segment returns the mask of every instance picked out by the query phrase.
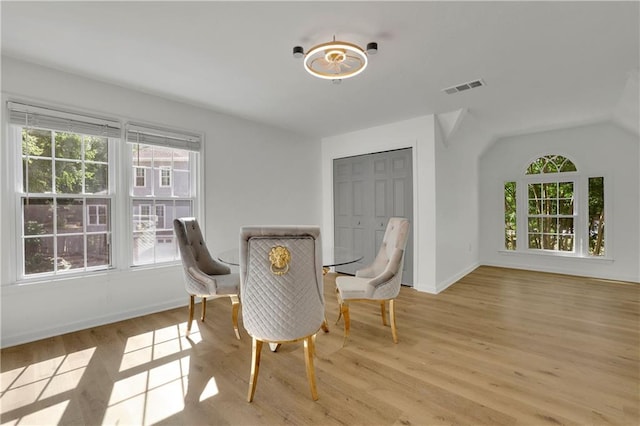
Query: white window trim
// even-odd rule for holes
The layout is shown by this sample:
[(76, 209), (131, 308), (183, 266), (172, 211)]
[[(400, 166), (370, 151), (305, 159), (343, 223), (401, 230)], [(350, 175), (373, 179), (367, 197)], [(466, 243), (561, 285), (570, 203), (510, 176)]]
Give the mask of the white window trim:
[[(204, 144), (202, 144), (198, 153), (194, 152), (190, 153), (190, 162), (192, 165), (190, 176), (189, 188), (193, 191), (194, 187), (199, 192), (195, 195), (186, 197), (178, 196), (172, 193), (165, 195), (155, 194), (155, 188), (152, 188), (152, 194), (144, 196), (133, 196), (132, 187), (128, 188), (129, 198), (129, 207), (131, 212), (134, 204), (143, 205), (138, 203), (143, 200), (147, 200), (155, 205), (155, 200), (170, 200), (173, 202), (184, 200), (192, 203), (192, 212), (195, 217), (202, 217), (202, 211), (204, 204), (203, 188), (202, 185), (203, 179), (202, 164), (205, 158), (204, 149)], [(134, 255), (133, 244), (128, 244), (128, 257), (126, 260), (131, 267), (136, 269), (157, 267), (180, 262), (178, 250), (176, 246), (176, 260), (158, 261), (154, 263), (134, 263)], [(128, 174), (133, 174), (133, 157), (131, 154), (131, 149), (127, 146), (123, 151), (127, 151), (129, 167)], [(171, 166), (159, 166), (156, 170), (166, 169), (172, 170)], [(172, 229), (172, 222), (168, 228), (157, 228), (157, 230), (163, 230)], [(161, 182), (161, 173), (158, 173), (158, 186)], [(167, 225), (166, 208), (164, 217), (165, 225)], [(124, 219), (132, 224), (134, 223), (129, 217)], [(180, 147), (172, 147), (176, 149), (184, 149)], [(129, 237), (133, 236), (133, 229)], [(204, 233), (204, 226), (201, 226)], [(151, 167), (154, 167), (153, 161)], [(155, 212), (152, 206), (152, 212)]]
[[(147, 168), (144, 167), (134, 166), (136, 173), (134, 173), (134, 187), (139, 188), (143, 188), (147, 186)], [(141, 185), (138, 184), (138, 178), (137, 173), (138, 169), (142, 171), (142, 176), (143, 184)]]
[[(582, 244), (583, 234), (576, 231), (580, 230), (581, 212), (580, 205), (582, 201), (578, 193), (579, 192), (580, 184), (577, 172), (566, 172), (562, 173), (557, 173), (526, 175), (521, 181), (521, 188), (517, 188), (518, 198), (517, 205), (521, 210), (518, 215), (518, 219), (523, 225), (523, 229), (525, 236), (523, 250), (531, 252), (548, 252), (552, 254), (561, 254), (583, 256)], [(536, 183), (555, 183), (557, 182), (569, 182), (573, 183), (574, 197), (574, 210), (573, 214), (574, 224), (574, 250), (570, 251), (564, 251), (545, 249), (535, 249), (529, 248), (529, 242), (528, 221), (529, 217), (528, 210), (528, 185)]]
[[(164, 188), (171, 188), (172, 186), (172, 174), (171, 167), (169, 166), (161, 166), (158, 168), (159, 172), (159, 187)], [(163, 184), (163, 178), (165, 178), (164, 173), (165, 173), (168, 172), (166, 176), (169, 182), (167, 185)]]
[[(87, 259), (86, 246), (84, 252), (85, 263), (84, 267), (66, 271), (55, 268), (53, 272), (37, 273), (26, 275), (25, 270), (24, 243), (22, 232), (22, 200), (28, 192), (23, 192), (21, 180), (22, 160), (21, 144), (13, 142), (21, 141), (22, 137), (20, 127), (7, 124), (8, 128), (7, 134), (9, 135), (7, 146), (8, 153), (14, 159), (10, 164), (12, 175), (16, 177), (13, 182), (13, 194), (11, 198), (14, 202), (15, 222), (13, 238), (14, 246), (18, 250), (11, 250), (9, 256), (14, 256), (13, 264), (15, 269), (10, 272), (11, 282), (20, 283), (26, 283), (55, 280), (68, 276), (82, 276), (95, 271), (103, 272), (114, 268), (114, 253), (110, 252), (110, 264), (90, 267), (86, 264)], [(65, 194), (43, 193), (48, 197), (56, 199), (60, 198), (82, 198), (86, 199), (99, 198), (109, 198), (112, 208), (117, 204), (112, 185), (115, 174), (112, 166), (109, 173), (109, 186), (107, 194)], [(117, 144), (115, 138), (108, 138), (109, 159), (111, 158)], [(112, 214), (108, 234), (110, 241), (113, 241), (113, 212)], [(57, 237), (67, 235), (54, 232), (54, 247), (57, 243)], [(85, 236), (94, 233), (86, 231), (86, 224), (81, 234)], [(51, 173), (56, 173), (54, 168)]]
[[(102, 225), (107, 225), (106, 221), (104, 224), (100, 223), (100, 209), (104, 209), (105, 214), (103, 215), (106, 216), (107, 206), (106, 204), (90, 204), (86, 205), (87, 213), (87, 225), (93, 225), (97, 226)], [(92, 217), (96, 217), (96, 223), (93, 223), (91, 219)], [(96, 211), (93, 215), (91, 211), (94, 207)]]
[[(612, 217), (612, 186), (611, 177), (605, 173), (584, 173), (579, 170), (575, 172), (566, 172), (528, 175), (524, 174), (514, 179), (506, 179), (501, 183), (502, 187), (501, 194), (504, 202), (504, 183), (512, 181), (516, 182), (516, 195), (517, 245), (515, 250), (507, 250), (504, 246), (504, 236), (500, 238), (501, 244), (497, 252), (525, 255), (538, 255), (562, 258), (574, 258), (595, 260), (612, 261), (614, 257), (613, 250), (613, 225), (610, 219), (605, 220), (606, 247), (604, 256), (593, 256), (589, 254), (587, 230), (588, 204), (588, 179), (594, 177), (604, 177), (605, 205), (605, 218)], [(574, 183), (574, 235), (575, 241), (574, 252), (538, 249), (530, 249), (528, 238), (528, 183), (536, 183), (561, 182), (570, 181)], [(503, 214), (501, 228), (504, 233), (504, 216)]]
[[(20, 143), (13, 143), (22, 139), (18, 127), (9, 124), (7, 114), (2, 114), (2, 130), (7, 137), (7, 143), (0, 144), (0, 162), (7, 170), (5, 175), (17, 177), (2, 180), (3, 190), (7, 196), (4, 211), (4, 223), (11, 222), (14, 226), (1, 224), (3, 252), (8, 255), (2, 269), (2, 286), (6, 288), (19, 285), (48, 285), (52, 282), (94, 276), (96, 268), (89, 267), (81, 271), (75, 270), (68, 273), (21, 276), (24, 254), (14, 248), (21, 240), (21, 220), (22, 214), (20, 188), (21, 152)], [(110, 192), (109, 197), (102, 193), (99, 198), (111, 198), (110, 231), (110, 245), (117, 248), (111, 252), (111, 265), (109, 269), (98, 268), (100, 273), (119, 274), (127, 271), (163, 268), (181, 263), (178, 261), (135, 266), (131, 265), (132, 253), (131, 236), (133, 232), (131, 217), (132, 197), (129, 193), (133, 180), (133, 161), (127, 149), (123, 149), (125, 137), (122, 133), (119, 144), (111, 142), (116, 138), (110, 140), (109, 157), (113, 164), (109, 171)], [(198, 218), (204, 218), (205, 197), (203, 163), (206, 157), (205, 138), (203, 133), (194, 134), (200, 140), (198, 154), (192, 168), (190, 187), (197, 188), (197, 193), (193, 198), (193, 215)], [(78, 108), (83, 114), (101, 116), (103, 114), (84, 108)], [(121, 116), (117, 121), (120, 125), (123, 134), (128, 119)], [(65, 106), (58, 105), (54, 102), (48, 102), (49, 107), (54, 110), (65, 110)], [(7, 103), (12, 98), (2, 95), (2, 107), (6, 108)], [(200, 220), (200, 226), (204, 229), (206, 225), (204, 220)], [(34, 100), (26, 102), (42, 103)]]
[[(166, 206), (163, 204), (155, 204), (154, 212), (156, 219), (156, 229), (166, 229)], [(158, 210), (160, 207), (162, 211), (162, 215), (158, 215)], [(162, 223), (159, 223), (160, 219), (159, 220), (160, 216), (162, 219)]]

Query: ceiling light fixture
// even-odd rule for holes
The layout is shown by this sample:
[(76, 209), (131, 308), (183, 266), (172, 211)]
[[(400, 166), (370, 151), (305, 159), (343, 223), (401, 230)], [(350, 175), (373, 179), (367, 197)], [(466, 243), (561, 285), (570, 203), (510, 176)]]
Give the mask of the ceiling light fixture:
[(357, 45), (352, 43), (341, 41), (336, 41), (334, 36), (333, 41), (317, 45), (313, 47), (305, 53), (303, 47), (297, 45), (293, 49), (293, 54), (294, 58), (300, 58), (304, 57), (304, 66), (307, 72), (318, 78), (336, 81), (356, 76), (362, 72), (368, 66), (368, 56), (377, 53), (378, 49), (378, 43), (372, 42), (367, 44), (366, 51)]

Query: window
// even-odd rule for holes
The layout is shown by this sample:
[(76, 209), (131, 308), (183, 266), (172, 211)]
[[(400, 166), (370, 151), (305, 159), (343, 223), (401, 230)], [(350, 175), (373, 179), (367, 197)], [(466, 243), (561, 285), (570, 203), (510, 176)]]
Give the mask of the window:
[(604, 177), (589, 177), (588, 190), (589, 217), (587, 227), (589, 235), (589, 254), (595, 256), (605, 256), (605, 251), (604, 228), (605, 224), (604, 209)]
[(200, 138), (195, 135), (178, 133), (162, 129), (130, 124), (127, 129), (127, 139), (133, 169), (144, 169), (151, 173), (150, 186), (143, 188), (132, 186), (131, 196), (133, 231), (132, 239), (133, 251), (132, 265), (143, 265), (178, 260), (178, 250), (173, 239), (173, 219), (179, 217), (194, 216), (196, 190), (195, 181), (197, 158), (200, 147)]
[(165, 214), (166, 205), (162, 204), (153, 205), (149, 204), (137, 204), (137, 213), (134, 213), (134, 218), (135, 228), (140, 229), (143, 227), (153, 227), (157, 229), (166, 229)]
[(96, 204), (94, 205), (87, 205), (87, 221), (89, 225), (107, 225), (107, 205), (101, 204)]
[(505, 249), (510, 250), (516, 250), (517, 245), (516, 230), (517, 219), (516, 198), (516, 182), (506, 182), (504, 186), (505, 231)]
[(9, 120), (20, 161), (21, 174), (16, 172), (20, 215), (18, 219), (19, 239), (19, 277), (28, 277), (40, 274), (54, 275), (66, 272), (83, 271), (109, 268), (111, 264), (111, 230), (110, 221), (113, 202), (110, 179), (113, 162), (111, 152), (112, 143), (120, 135), (119, 124), (114, 122), (9, 102)]
[[(0, 149), (8, 167), (7, 176), (15, 176), (15, 181), (6, 185), (15, 188), (15, 197), (10, 197), (3, 206), (3, 211), (15, 212), (16, 250), (7, 254), (13, 259), (7, 263), (14, 266), (8, 274), (17, 281), (33, 280), (64, 274), (81, 274), (101, 270), (176, 261), (178, 257), (172, 226), (173, 218), (180, 216), (197, 216), (198, 208), (197, 189), (200, 136), (191, 134), (128, 124), (125, 135), (128, 144), (120, 145), (122, 126), (118, 121), (85, 114), (9, 101), (7, 105), (10, 143), (4, 144)], [(118, 188), (126, 187), (125, 181), (129, 183), (129, 191), (116, 192)], [(130, 218), (128, 223), (115, 219), (121, 216)]]
[[(530, 163), (519, 180), (506, 182), (504, 186), (505, 226), (505, 250), (556, 253), (561, 253), (578, 256), (602, 256), (604, 252), (604, 178), (586, 178), (580, 175), (574, 163), (569, 159), (560, 155), (545, 155)], [(523, 246), (516, 245), (517, 232), (516, 224), (519, 220), (526, 225), (526, 233), (519, 236), (526, 239)], [(580, 197), (580, 186), (588, 188), (588, 200)], [(584, 228), (580, 223), (588, 223)]]
[(528, 233), (528, 248), (537, 249), (574, 252), (574, 227), (575, 218), (574, 207), (574, 181), (569, 181), (556, 182), (532, 183), (527, 184), (528, 192), (528, 211), (527, 215)]
[(163, 187), (170, 187), (171, 185), (171, 169), (167, 167), (160, 167), (160, 186)]
[(165, 217), (165, 210), (166, 206), (163, 204), (159, 204), (155, 206), (156, 228), (160, 229), (164, 229), (166, 228)]
[(134, 177), (135, 181), (134, 187), (146, 187), (146, 169), (141, 167), (134, 167), (135, 173)]

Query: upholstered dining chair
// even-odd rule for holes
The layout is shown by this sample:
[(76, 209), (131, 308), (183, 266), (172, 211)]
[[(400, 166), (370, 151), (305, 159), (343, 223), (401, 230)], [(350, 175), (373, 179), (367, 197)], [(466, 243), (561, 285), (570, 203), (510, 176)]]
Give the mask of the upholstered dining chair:
[(355, 276), (340, 276), (336, 278), (336, 288), (340, 310), (337, 322), (343, 317), (344, 323), (344, 342), (346, 343), (350, 330), (350, 323), (349, 302), (372, 301), (380, 304), (383, 325), (387, 326), (386, 302), (389, 301), (389, 313), (391, 324), (392, 335), (394, 343), (398, 342), (395, 313), (395, 299), (399, 293), (401, 285), (404, 262), (404, 255), (409, 233), (410, 220), (393, 216), (389, 221), (378, 253), (372, 264), (357, 271)]
[(322, 327), (324, 320), (324, 306), (322, 264), (322, 249), (319, 226), (244, 226), (240, 232), (240, 269), (243, 324), (247, 332), (252, 338), (252, 353), (250, 383), (247, 400), (251, 403), (255, 393), (260, 363), (261, 350), (263, 343), (278, 344), (303, 340), (306, 371), (313, 401), (318, 399), (313, 359), (314, 355), (314, 336)]
[(189, 306), (189, 316), (187, 328), (187, 336), (190, 332), (194, 315), (195, 296), (202, 299), (202, 308), (201, 321), (205, 320), (207, 299), (230, 298), (232, 305), (232, 321), (236, 337), (240, 339), (238, 324), (238, 313), (240, 305), (239, 294), (239, 274), (231, 272), (229, 267), (213, 259), (209, 252), (197, 220), (192, 217), (174, 219), (174, 228), (182, 260), (185, 288), (190, 297)]

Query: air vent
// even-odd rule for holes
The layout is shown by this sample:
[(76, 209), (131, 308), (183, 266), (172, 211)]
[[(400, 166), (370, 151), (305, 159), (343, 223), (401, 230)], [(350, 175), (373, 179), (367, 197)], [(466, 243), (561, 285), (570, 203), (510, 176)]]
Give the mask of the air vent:
[(449, 94), (453, 94), (464, 91), (483, 86), (486, 84), (480, 79), (472, 81), (468, 82), (459, 84), (448, 88), (442, 89), (445, 93)]

